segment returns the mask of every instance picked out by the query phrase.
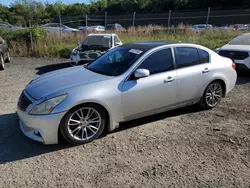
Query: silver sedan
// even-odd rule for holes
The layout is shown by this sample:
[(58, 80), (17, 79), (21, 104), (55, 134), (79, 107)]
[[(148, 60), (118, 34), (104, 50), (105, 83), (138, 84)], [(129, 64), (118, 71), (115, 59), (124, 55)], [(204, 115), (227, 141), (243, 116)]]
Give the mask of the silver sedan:
[(119, 123), (138, 118), (186, 106), (198, 103), (205, 109), (209, 109), (213, 108), (219, 104), (222, 98), (226, 96), (234, 87), (236, 82), (237, 76), (235, 69), (235, 65), (230, 59), (223, 57), (208, 49), (199, 45), (180, 43), (154, 42), (143, 42), (141, 43), (126, 44), (113, 49), (88, 65), (69, 68), (60, 70), (45, 74), (32, 80), (24, 90), (19, 98), (17, 112), (20, 119), (20, 126), (22, 131), (27, 137), (45, 144), (54, 144), (58, 143), (58, 135), (60, 134), (69, 142), (73, 144), (83, 144), (92, 141), (100, 136), (106, 127), (110, 132), (118, 127)]

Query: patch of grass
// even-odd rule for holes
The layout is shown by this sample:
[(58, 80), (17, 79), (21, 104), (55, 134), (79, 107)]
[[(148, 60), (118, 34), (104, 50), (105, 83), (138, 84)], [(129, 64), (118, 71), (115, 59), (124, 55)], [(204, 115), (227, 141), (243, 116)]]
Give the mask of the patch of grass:
[[(127, 43), (143, 41), (178, 41), (194, 43), (202, 45), (207, 47), (213, 50), (228, 43), (233, 38), (240, 34), (240, 32), (232, 31), (209, 31), (197, 33), (191, 31), (190, 27), (184, 27), (183, 25), (176, 28), (169, 28), (169, 29), (159, 26), (152, 26), (133, 28), (129, 28), (126, 33), (117, 33), (121, 39), (123, 43)], [(69, 58), (70, 53), (74, 47), (76, 47), (78, 41), (83, 40), (85, 36), (86, 36), (84, 32), (75, 34), (67, 34), (63, 33), (61, 37), (59, 33), (55, 34), (49, 34), (36, 28), (32, 28), (32, 32), (34, 37), (34, 48), (32, 52), (31, 48), (30, 39), (28, 31), (18, 31), (17, 33), (8, 35), (5, 33), (9, 42), (10, 46), (11, 54), (14, 56), (24, 56), (47, 57), (56, 57)]]

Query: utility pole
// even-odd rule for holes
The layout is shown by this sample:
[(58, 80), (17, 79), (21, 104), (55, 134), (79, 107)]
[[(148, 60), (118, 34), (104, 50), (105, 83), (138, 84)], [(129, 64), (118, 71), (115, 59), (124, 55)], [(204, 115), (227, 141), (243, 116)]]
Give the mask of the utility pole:
[(207, 26), (209, 21), (210, 13), (210, 7), (208, 7), (207, 17), (206, 22), (206, 29), (207, 31)]

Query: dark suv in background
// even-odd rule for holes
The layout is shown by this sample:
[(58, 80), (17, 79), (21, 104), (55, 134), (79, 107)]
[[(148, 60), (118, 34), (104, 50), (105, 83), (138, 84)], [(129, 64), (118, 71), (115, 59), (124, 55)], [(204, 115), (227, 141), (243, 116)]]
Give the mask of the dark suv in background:
[(0, 70), (4, 70), (5, 68), (5, 62), (10, 62), (10, 54), (9, 56), (8, 46), (5, 40), (1, 37), (0, 38)]

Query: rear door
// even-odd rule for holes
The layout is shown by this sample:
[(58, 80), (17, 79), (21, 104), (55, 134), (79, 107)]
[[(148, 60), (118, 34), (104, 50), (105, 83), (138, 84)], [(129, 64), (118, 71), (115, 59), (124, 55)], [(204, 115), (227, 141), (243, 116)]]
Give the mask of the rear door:
[(198, 48), (190, 47), (175, 47), (174, 51), (175, 53), (175, 58), (177, 69), (177, 75), (178, 79), (177, 84), (177, 103), (183, 104), (192, 102), (200, 99), (205, 89), (211, 80), (213, 70), (212, 66), (210, 62), (210, 56), (208, 52), (204, 50)]

